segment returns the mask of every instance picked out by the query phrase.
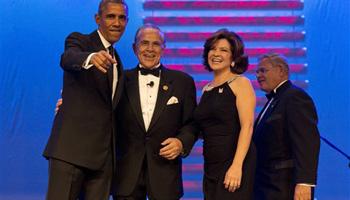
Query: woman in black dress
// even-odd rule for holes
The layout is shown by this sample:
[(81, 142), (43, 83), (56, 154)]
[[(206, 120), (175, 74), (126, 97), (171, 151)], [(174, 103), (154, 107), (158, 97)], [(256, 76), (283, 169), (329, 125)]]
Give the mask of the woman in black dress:
[(255, 148), (251, 141), (253, 129), (255, 103), (255, 94), (253, 88), (249, 79), (242, 75), (247, 69), (248, 65), (248, 58), (244, 53), (244, 45), (240, 37), (236, 34), (225, 29), (221, 29), (207, 39), (204, 46), (203, 61), (205, 67), (214, 74), (213, 80), (204, 87), (202, 97), (194, 115), (196, 120), (200, 127), (203, 134), (204, 175), (203, 184), (204, 195), (206, 200), (247, 199), (252, 199), (255, 164)]

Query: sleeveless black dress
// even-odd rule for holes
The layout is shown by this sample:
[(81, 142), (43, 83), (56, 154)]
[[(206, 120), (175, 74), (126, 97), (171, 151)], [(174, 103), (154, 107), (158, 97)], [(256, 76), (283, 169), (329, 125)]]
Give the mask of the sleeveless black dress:
[(204, 142), (203, 143), (204, 167), (203, 187), (204, 195), (206, 200), (239, 200), (248, 200), (252, 199), (256, 157), (255, 146), (251, 143), (250, 147), (243, 164), (242, 173), (241, 187), (234, 192), (229, 192), (223, 184), (226, 172), (232, 163), (237, 146), (240, 129), (239, 117), (236, 105), (236, 98), (229, 85), (235, 78), (234, 79), (214, 88), (204, 91), (199, 104), (195, 111), (194, 115), (195, 119), (199, 126), (203, 135)]

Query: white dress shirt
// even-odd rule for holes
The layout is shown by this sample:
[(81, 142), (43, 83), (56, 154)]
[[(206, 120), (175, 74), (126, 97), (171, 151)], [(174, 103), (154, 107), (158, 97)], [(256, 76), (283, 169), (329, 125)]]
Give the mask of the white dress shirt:
[[(141, 72), (138, 72), (139, 84), (139, 90), (141, 107), (143, 119), (146, 131), (147, 131), (151, 122), (155, 107), (157, 99), (160, 78), (150, 74), (146, 75), (142, 75)], [(161, 65), (159, 63), (158, 65), (153, 68), (157, 68)], [(140, 65), (138, 66), (142, 68), (142, 64), (138, 64)]]

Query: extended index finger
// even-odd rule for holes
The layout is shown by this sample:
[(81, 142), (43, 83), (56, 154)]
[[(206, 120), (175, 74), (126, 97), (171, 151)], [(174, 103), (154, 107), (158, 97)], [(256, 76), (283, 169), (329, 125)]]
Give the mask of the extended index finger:
[(115, 59), (106, 51), (100, 51), (100, 52), (109, 62), (113, 64), (117, 63)]

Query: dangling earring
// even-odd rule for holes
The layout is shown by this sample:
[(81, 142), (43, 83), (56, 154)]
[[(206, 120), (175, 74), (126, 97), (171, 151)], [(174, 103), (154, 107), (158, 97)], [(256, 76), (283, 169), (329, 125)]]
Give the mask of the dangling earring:
[(235, 62), (233, 61), (232, 60), (231, 67), (232, 69), (235, 65)]

